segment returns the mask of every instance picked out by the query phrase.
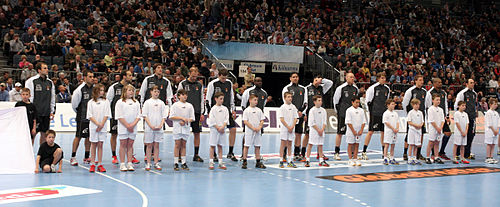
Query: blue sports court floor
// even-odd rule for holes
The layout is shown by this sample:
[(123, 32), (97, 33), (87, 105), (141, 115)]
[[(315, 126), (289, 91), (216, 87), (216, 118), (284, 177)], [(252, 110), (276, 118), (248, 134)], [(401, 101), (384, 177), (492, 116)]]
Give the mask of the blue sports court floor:
[[(142, 134), (138, 135), (135, 151), (141, 163), (136, 166), (136, 172), (120, 172), (118, 166), (111, 164), (109, 141), (105, 143), (104, 162), (107, 172), (90, 174), (86, 165), (75, 167), (68, 164), (74, 133), (59, 133), (55, 142), (63, 147), (65, 159), (62, 174), (14, 175), (0, 175), (0, 205), (2, 201), (1, 194), (10, 190), (55, 185), (62, 185), (97, 190), (93, 193), (56, 198), (3, 204), (2, 206), (117, 206), (121, 207), (132, 206), (287, 206), (387, 206), (500, 206), (500, 173), (496, 172), (490, 173), (449, 176), (427, 177), (418, 178), (372, 182), (352, 183), (318, 178), (318, 176), (349, 175), (355, 174), (465, 167), (461, 164), (455, 165), (448, 161), (443, 165), (434, 164), (430, 165), (410, 166), (403, 163), (398, 166), (385, 166), (381, 164), (381, 158), (379, 135), (374, 135), (369, 150), (370, 160), (365, 162), (363, 167), (347, 167), (346, 144), (342, 142), (343, 162), (332, 161), (330, 157), (331, 168), (317, 168), (317, 161), (313, 158), (313, 166), (306, 170), (301, 162), (298, 169), (278, 168), (278, 157), (271, 155), (279, 152), (279, 134), (265, 134), (263, 140), (263, 153), (270, 155), (266, 162), (267, 170), (254, 169), (254, 161), (249, 161), (249, 169), (241, 170), (240, 163), (224, 160), (228, 165), (228, 171), (216, 170), (212, 171), (208, 170), (208, 134), (202, 134), (200, 154), (205, 159), (204, 163), (191, 163), (193, 151), (192, 136), (188, 142), (188, 164), (192, 170), (188, 172), (184, 171), (174, 172), (172, 168), (173, 161), (172, 157), (173, 143), (170, 135), (166, 135), (165, 142), (161, 145), (162, 171), (153, 171), (148, 172), (144, 171)], [(485, 149), (482, 135), (477, 135), (473, 147), (478, 159), (466, 167), (485, 167), (500, 168), (500, 165), (484, 164)], [(325, 142), (326, 151), (333, 150), (335, 134), (329, 134)], [(400, 135), (400, 141), (396, 146), (396, 157), (402, 157), (403, 135)], [(235, 148), (236, 154), (240, 154), (242, 134), (238, 134)], [(84, 153), (82, 140), (77, 157), (81, 164)], [(451, 155), (452, 145), (451, 141), (447, 148), (447, 154)], [(39, 147), (35, 146), (35, 154)]]

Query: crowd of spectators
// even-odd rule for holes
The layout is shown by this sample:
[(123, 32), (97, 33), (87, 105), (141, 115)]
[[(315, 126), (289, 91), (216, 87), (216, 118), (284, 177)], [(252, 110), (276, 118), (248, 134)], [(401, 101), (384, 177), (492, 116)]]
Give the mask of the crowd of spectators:
[[(19, 76), (4, 75), (0, 79), (6, 86), (9, 76), (21, 83), (35, 74), (34, 65), (48, 57), (63, 57), (63, 63), (51, 65), (51, 73), (58, 90), (70, 93), (82, 80), (81, 75), (73, 75), (85, 69), (96, 72), (99, 82), (109, 84), (117, 80), (113, 74), (128, 70), (134, 72), (134, 84), (138, 87), (144, 77), (152, 73), (153, 63), (163, 63), (164, 73), (175, 85), (185, 78), (190, 67), (197, 66), (205, 81), (217, 76), (217, 69), (208, 56), (203, 55), (198, 40), (202, 39), (305, 46), (308, 55), (318, 54), (339, 70), (354, 73), (361, 88), (366, 88), (375, 81), (375, 73), (385, 71), (394, 91), (396, 100), (400, 99), (406, 85), (411, 85), (417, 73), (424, 75), (426, 84), (430, 85), (431, 78), (441, 77), (451, 99), (469, 77), (476, 80), (479, 97), (500, 97), (497, 92), (500, 79), (500, 43), (499, 10), (494, 3), (477, 13), (460, 4), (431, 8), (416, 4), (373, 0), (361, 0), (361, 5), (351, 8), (341, 0), (249, 0), (183, 0), (179, 1), (119, 0), (107, 1), (73, 0), (41, 1), (1, 0), (0, 27), (6, 32), (3, 37), (4, 55), (8, 57), (11, 65), (16, 57), (21, 57), (14, 67), (21, 69)], [(242, 93), (248, 85), (242, 78), (237, 91)], [(67, 101), (62, 93), (61, 101)]]

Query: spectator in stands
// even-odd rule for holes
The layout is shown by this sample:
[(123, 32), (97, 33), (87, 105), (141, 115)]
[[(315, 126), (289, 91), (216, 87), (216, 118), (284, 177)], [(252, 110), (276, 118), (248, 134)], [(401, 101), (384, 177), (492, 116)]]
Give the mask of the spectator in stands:
[(0, 102), (5, 102), (10, 101), (9, 98), (9, 93), (6, 89), (6, 87), (5, 83), (0, 83)]
[(9, 95), (9, 101), (12, 102), (17, 102), (22, 101), (21, 92), (22, 84), (18, 82), (15, 85), (14, 89), (10, 90)]
[(67, 91), (66, 87), (63, 85), (59, 85), (58, 88), (59, 93), (58, 91), (56, 98), (56, 103), (71, 103), (71, 96)]
[(28, 67), (24, 67), (24, 68), (21, 73), (20, 79), (22, 80), (20, 81), (24, 81), (37, 74), (36, 70), (34, 68), (33, 64), (29, 63), (31, 64), (28, 64)]
[(26, 55), (22, 55), (21, 57), (21, 61), (19, 63), (19, 68), (22, 69), (28, 67), (28, 65), (31, 63), (27, 61), (27, 57)]
[(12, 91), (10, 90), (14, 89), (15, 86), (14, 85), (13, 78), (9, 76), (6, 78), (5, 85), (6, 83), (6, 90), (8, 91)]
[(245, 82), (244, 86), (249, 87), (251, 87), (253, 85), (254, 77), (255, 79), (255, 74), (253, 74), (252, 69), (252, 67), (247, 67), (247, 71), (245, 75), (244, 76), (244, 84)]

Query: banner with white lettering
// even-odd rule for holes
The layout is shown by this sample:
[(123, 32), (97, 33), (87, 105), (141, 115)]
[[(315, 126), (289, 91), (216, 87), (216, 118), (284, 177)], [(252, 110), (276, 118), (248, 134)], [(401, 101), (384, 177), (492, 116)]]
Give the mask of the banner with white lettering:
[[(252, 68), (252, 73), (265, 73), (265, 63), (249, 62), (241, 62), (240, 65), (247, 66)], [(246, 69), (245, 72), (246, 74)]]
[(275, 62), (272, 66), (272, 72), (283, 73), (288, 73), (299, 72), (300, 64), (296, 63), (282, 63)]

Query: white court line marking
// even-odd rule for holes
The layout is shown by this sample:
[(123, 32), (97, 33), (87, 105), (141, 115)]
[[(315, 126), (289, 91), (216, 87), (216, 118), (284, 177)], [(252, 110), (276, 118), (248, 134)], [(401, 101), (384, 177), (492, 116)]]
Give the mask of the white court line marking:
[[(356, 167), (348, 165), (348, 161), (328, 161), (326, 162), (330, 164), (330, 167), (326, 167), (320, 166), (317, 164), (320, 162), (311, 162), (311, 167), (304, 167), (304, 165), (300, 164), (297, 165), (297, 168), (279, 168), (279, 164), (267, 164), (266, 166), (273, 169), (286, 170), (290, 171), (301, 170), (310, 170), (327, 169), (348, 168), (373, 167), (371, 166), (384, 166), (383, 163), (383, 159), (370, 159), (372, 160), (361, 161), (362, 165), (363, 166), (356, 166)], [(402, 159), (404, 158), (396, 158), (396, 159), (399, 163), (399, 165), (407, 165), (407, 162)]]
[[(354, 197), (348, 194), (339, 192), (340, 191), (334, 190), (331, 188), (316, 184), (305, 180), (301, 180), (297, 178), (296, 178), (293, 180), (300, 182), (311, 185), (311, 186), (315, 186), (319, 188), (329, 190), (327, 191), (332, 191), (343, 196), (352, 200), (355, 202), (360, 203), (360, 205), (371, 207), (366, 204), (367, 203), (362, 203), (361, 200)], [(272, 173), (268, 173), (265, 171), (260, 171), (263, 173), (276, 176), (283, 178), (285, 178), (281, 175)], [(291, 179), (293, 179), (290, 177), (286, 177), (286, 178)]]
[(151, 170), (147, 172), (153, 173), (159, 175), (163, 175), (161, 173)]
[[(131, 188), (135, 191), (140, 194), (141, 197), (143, 202), (142, 203), (142, 207), (147, 207), (148, 205), (148, 199), (147, 197), (141, 190), (134, 186), (128, 183), (110, 176), (100, 172), (95, 172), (95, 173), (105, 177), (107, 178), (115, 181), (125, 185)], [(79, 165), (77, 166), (80, 167), (84, 169), (89, 170), (89, 168)], [(70, 161), (68, 160), (63, 159), (63, 161), (70, 163)]]

